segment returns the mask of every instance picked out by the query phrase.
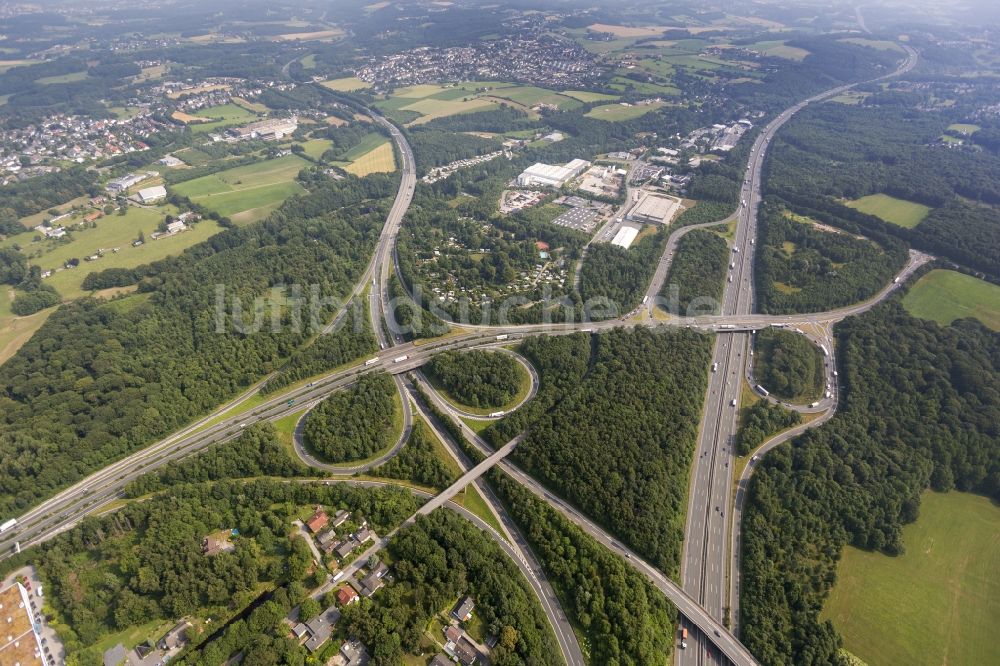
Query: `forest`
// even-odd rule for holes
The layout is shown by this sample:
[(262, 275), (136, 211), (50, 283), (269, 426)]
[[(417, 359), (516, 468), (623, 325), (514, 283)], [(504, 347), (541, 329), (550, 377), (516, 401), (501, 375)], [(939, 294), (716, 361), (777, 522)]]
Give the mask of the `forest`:
[[(59, 308), (21, 349), (0, 368), (0, 457), (6, 462), (0, 472), (0, 514), (15, 514), (61, 487), (192, 421), (275, 369), (312, 335), (301, 323), (312, 317), (323, 323), (361, 275), (384, 220), (383, 200), (354, 206), (351, 202), (368, 196), (393, 195), (393, 179), (350, 180), (289, 201), (262, 223), (224, 231), (174, 257), (142, 267), (139, 294), (108, 302), (86, 298)], [(275, 286), (282, 299), (293, 297), (281, 287), (294, 284), (314, 286), (319, 298), (297, 307), (267, 308)], [(266, 313), (256, 315), (255, 301)]]
[(341, 323), (328, 333), (320, 333), (313, 341), (302, 348), (294, 351), (282, 367), (269, 378), (260, 391), (264, 394), (269, 394), (298, 381), (330, 371), (349, 362), (377, 351), (378, 347), (371, 328), (371, 321), (360, 301), (353, 301), (348, 306)]
[[(14, 217), (24, 217), (49, 209), (86, 194), (93, 196), (100, 194), (100, 189), (96, 184), (96, 174), (81, 167), (75, 167), (65, 170), (46, 174), (0, 187), (0, 211), (7, 210), (12, 211)], [(14, 231), (22, 231), (23, 227), (19, 229), (15, 228), (0, 232), (7, 233)]]
[(821, 230), (808, 223), (791, 219), (787, 210), (774, 202), (768, 201), (761, 205), (757, 243), (755, 289), (760, 312), (770, 314), (818, 312), (858, 303), (871, 297), (888, 284), (903, 267), (907, 259), (907, 250), (902, 242), (891, 237), (880, 237), (882, 245), (835, 230)]
[(458, 160), (472, 157), (500, 149), (500, 142), (495, 139), (487, 139), (472, 135), (418, 126), (409, 129), (407, 136), (413, 150), (417, 168), (417, 176), (423, 176), (431, 167), (440, 166)]
[(336, 463), (364, 459), (393, 444), (397, 428), (395, 424), (401, 416), (396, 405), (396, 387), (391, 377), (387, 374), (381, 372), (361, 375), (356, 384), (332, 394), (309, 412), (302, 427), (302, 439), (307, 448), (325, 461)]
[(900, 542), (901, 526), (918, 518), (921, 492), (928, 488), (939, 491), (960, 490), (1000, 499), (1000, 337), (970, 318), (945, 327), (909, 316), (895, 299), (843, 322), (836, 328), (841, 377), (845, 380), (840, 409), (830, 421), (769, 452), (751, 480), (743, 521), (743, 550), (742, 639), (762, 663), (793, 666), (833, 663), (840, 640), (831, 624), (818, 619), (823, 602), (835, 580), (838, 555), (846, 544), (894, 555), (913, 545)]
[(688, 330), (638, 328), (633, 330), (619, 329), (593, 336), (593, 356), (585, 336), (527, 339), (519, 348), (541, 374), (539, 393), (533, 401), (483, 434), (494, 442), (505, 441), (527, 426), (528, 434), (512, 455), (519, 466), (582, 510), (668, 574), (678, 571), (689, 473), (706, 384), (713, 338)]
[(425, 368), (431, 379), (441, 386), (451, 397), (463, 405), (478, 408), (500, 408), (511, 402), (517, 394), (523, 372), (518, 363), (513, 357), (505, 353), (473, 350), (464, 352), (446, 352), (434, 356)]
[(424, 422), (418, 419), (414, 424), (409, 437), (403, 448), (394, 458), (370, 471), (371, 475), (404, 480), (440, 490), (444, 489), (457, 480), (458, 476), (453, 467), (439, 457), (437, 451), (436, 436)]
[(590, 649), (590, 664), (619, 664), (631, 666), (663, 663), (672, 653), (674, 630), (678, 617), (676, 610), (659, 590), (624, 561), (619, 554), (611, 552), (501, 471), (494, 468), (489, 474), (491, 482), (503, 500), (511, 516), (525, 535), (559, 597), (564, 610), (581, 629)]
[(468, 594), (475, 600), (477, 614), (485, 624), (485, 634), (499, 639), (489, 657), (496, 666), (554, 665), (561, 663), (555, 639), (537, 599), (518, 569), (494, 541), (464, 518), (447, 509), (439, 509), (401, 530), (389, 543), (388, 550), (393, 562), (395, 581), (372, 598), (346, 607), (342, 619), (351, 634), (356, 635), (368, 646), (374, 666), (399, 665), (404, 654), (424, 654), (423, 634), (431, 617), (450, 608), (461, 595)]
[(758, 400), (752, 406), (741, 410), (740, 428), (736, 435), (737, 451), (740, 456), (748, 455), (771, 436), (800, 423), (802, 418), (798, 412), (790, 410), (764, 400)]
[(824, 385), (824, 357), (819, 349), (805, 336), (791, 331), (778, 328), (765, 328), (756, 333), (755, 340), (754, 372), (757, 382), (777, 397), (788, 401), (809, 402), (817, 398), (822, 394)]
[[(291, 521), (307, 508), (320, 504), (332, 509), (342, 508), (363, 513), (380, 533), (393, 528), (416, 510), (418, 501), (407, 491), (396, 488), (358, 488), (345, 485), (289, 484), (274, 480), (227, 481), (178, 485), (143, 502), (131, 502), (112, 514), (85, 519), (80, 525), (43, 544), (31, 553), (45, 583), (46, 597), (55, 614), (53, 622), (71, 655), (78, 655), (80, 663), (99, 663), (103, 648), (96, 645), (103, 636), (157, 619), (171, 622), (182, 616), (211, 617), (221, 623), (255, 600), (263, 589), (286, 584), (295, 604), (313, 583), (308, 571), (311, 555), (303, 540), (292, 535)], [(203, 538), (221, 528), (239, 530), (231, 539), (236, 549), (208, 557), (202, 551)], [(222, 649), (221, 659), (203, 658), (198, 663), (222, 664), (232, 652)], [(208, 639), (208, 631), (195, 639), (195, 643)], [(218, 652), (222, 646), (212, 645), (210, 650)]]
[[(978, 270), (996, 275), (1000, 257), (1000, 156), (986, 151), (948, 150), (936, 141), (951, 121), (949, 114), (930, 114), (902, 106), (856, 106), (820, 103), (803, 110), (775, 138), (772, 155), (765, 165), (767, 191), (799, 206), (821, 210), (847, 221), (868, 236), (874, 231), (899, 237), (927, 252), (943, 255)], [(846, 208), (842, 201), (876, 193), (882, 193), (935, 208), (925, 220), (910, 230)], [(831, 161), (839, 166), (835, 169), (825, 168)]]
[(668, 237), (666, 227), (662, 227), (653, 233), (638, 240), (627, 250), (609, 243), (596, 243), (590, 247), (580, 273), (580, 294), (588, 310), (587, 315), (592, 319), (616, 317), (630, 311), (639, 304), (652, 277)]
[(248, 426), (236, 439), (213, 446), (195, 455), (164, 466), (158, 470), (144, 474), (124, 488), (124, 495), (129, 498), (136, 498), (171, 487), (186, 483), (199, 483), (266, 476), (273, 477), (308, 477), (318, 475), (315, 470), (308, 467), (290, 453), (280, 441), (272, 423), (264, 421)]
[[(697, 229), (687, 233), (680, 239), (666, 279), (660, 294), (674, 313), (684, 316), (695, 316), (699, 314), (716, 314), (720, 312), (727, 268), (730, 256), (730, 248), (725, 239), (712, 231)], [(676, 288), (676, 301), (674, 294)]]

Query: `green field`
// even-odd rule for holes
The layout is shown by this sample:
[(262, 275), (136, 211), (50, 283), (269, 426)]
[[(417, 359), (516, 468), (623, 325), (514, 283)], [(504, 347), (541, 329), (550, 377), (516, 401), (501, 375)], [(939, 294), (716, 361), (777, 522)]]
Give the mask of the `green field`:
[(588, 103), (600, 101), (611, 101), (617, 99), (617, 96), (601, 93), (585, 91), (563, 91), (561, 94), (578, 100), (584, 103)]
[(876, 216), (885, 221), (906, 228), (913, 228), (923, 220), (931, 210), (928, 206), (892, 197), (888, 195), (879, 193), (863, 197), (846, 203), (850, 207), (865, 213)]
[(262, 219), (290, 196), (304, 191), (295, 179), (299, 171), (310, 164), (294, 154), (281, 157), (227, 170), (181, 183), (171, 187), (172, 190), (227, 217), (231, 217), (235, 223), (244, 223)]
[(490, 92), (492, 96), (506, 100), (529, 107), (539, 104), (553, 104), (562, 110), (577, 108), (582, 105), (580, 100), (549, 90), (533, 86), (518, 86)]
[(821, 616), (831, 621), (844, 638), (844, 647), (872, 666), (941, 666), (975, 666), (1000, 663), (1000, 643), (995, 636), (1000, 624), (1000, 528), (1000, 509), (984, 497), (954, 492), (944, 494), (924, 493), (918, 521), (902, 528), (906, 553), (896, 558), (847, 547), (838, 566), (836, 583)]
[(597, 106), (593, 108), (585, 114), (588, 117), (611, 122), (629, 120), (640, 117), (663, 106), (663, 103), (658, 102), (650, 104), (642, 105), (624, 106), (620, 104), (609, 104)]
[(371, 87), (371, 83), (367, 83), (356, 77), (345, 77), (339, 79), (327, 80), (322, 83), (323, 86), (335, 91), (348, 92), (359, 90)]
[(320, 159), (324, 152), (326, 152), (333, 144), (333, 142), (327, 139), (312, 139), (302, 144), (306, 155), (314, 159)]
[(36, 83), (44, 85), (53, 84), (58, 84), (76, 82), (82, 81), (88, 78), (88, 74), (86, 70), (67, 74), (40, 78), (35, 81)]
[(198, 123), (190, 126), (192, 132), (197, 133), (209, 132), (221, 127), (246, 124), (258, 120), (258, 116), (243, 107), (231, 103), (223, 105), (205, 108), (191, 115), (214, 119), (213, 122)]
[(905, 308), (914, 316), (935, 321), (946, 326), (958, 318), (974, 317), (993, 330), (1000, 331), (1000, 287), (976, 278), (953, 271), (937, 269), (932, 271), (920, 278), (904, 297), (902, 302)]
[(981, 129), (979, 125), (964, 123), (955, 123), (948, 126), (947, 130), (968, 134), (973, 134)]

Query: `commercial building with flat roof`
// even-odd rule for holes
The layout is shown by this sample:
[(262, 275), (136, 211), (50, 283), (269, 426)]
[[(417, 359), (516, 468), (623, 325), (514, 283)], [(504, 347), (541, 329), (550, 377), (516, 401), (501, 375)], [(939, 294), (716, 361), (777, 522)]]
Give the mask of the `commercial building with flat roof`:
[(19, 583), (15, 583), (0, 592), (0, 664), (6, 665), (35, 666), (42, 666), (43, 662), (40, 638), (32, 621), (30, 600), (27, 590)]
[(517, 184), (522, 187), (551, 187), (558, 188), (590, 166), (588, 161), (580, 159), (574, 159), (562, 166), (537, 163), (524, 170), (517, 178)]
[(637, 236), (639, 231), (637, 228), (629, 226), (622, 226), (616, 234), (611, 243), (612, 244), (627, 249), (631, 246)]
[(652, 194), (645, 194), (627, 215), (627, 219), (656, 224), (669, 224), (680, 205), (680, 201), (676, 199)]

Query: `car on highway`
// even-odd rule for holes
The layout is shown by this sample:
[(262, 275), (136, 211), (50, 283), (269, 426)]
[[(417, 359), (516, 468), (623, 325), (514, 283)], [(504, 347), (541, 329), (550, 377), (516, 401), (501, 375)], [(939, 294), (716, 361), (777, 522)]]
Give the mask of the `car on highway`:
[(730, 404), (735, 407), (737, 403), (736, 399), (732, 399)]

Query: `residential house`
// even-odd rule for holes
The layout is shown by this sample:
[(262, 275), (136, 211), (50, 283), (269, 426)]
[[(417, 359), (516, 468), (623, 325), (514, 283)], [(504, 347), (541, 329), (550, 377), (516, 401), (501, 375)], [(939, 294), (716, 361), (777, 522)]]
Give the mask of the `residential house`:
[(459, 602), (452, 611), (451, 615), (460, 622), (465, 622), (471, 619), (474, 608), (474, 603), (470, 596), (467, 595), (459, 601)]
[(348, 585), (345, 585), (338, 590), (336, 594), (337, 600), (342, 607), (358, 601), (358, 594), (353, 588)]
[(192, 625), (186, 620), (181, 620), (158, 642), (158, 646), (161, 650), (170, 651), (182, 648), (188, 643), (187, 631)]
[(464, 666), (471, 666), (478, 658), (478, 653), (475, 648), (468, 640), (465, 636), (463, 631), (458, 626), (450, 625), (444, 629), (446, 641), (444, 648), (446, 654), (456, 659)]
[(342, 509), (337, 511), (334, 518), (331, 523), (331, 527), (337, 528), (349, 519), (351, 514), (347, 511)]
[(311, 518), (305, 524), (314, 535), (327, 526), (329, 520), (325, 511), (321, 506), (317, 506)]
[(359, 545), (355, 540), (348, 539), (336, 546), (334, 550), (338, 558), (343, 559), (352, 553)]
[(344, 666), (366, 666), (370, 659), (366, 647), (358, 639), (353, 639), (345, 642), (341, 647), (340, 654), (344, 661)]
[(341, 616), (341, 612), (335, 607), (330, 606), (314, 618), (304, 623), (298, 623), (292, 629), (297, 638), (307, 637), (304, 645), (310, 653), (317, 652), (330, 637)]

